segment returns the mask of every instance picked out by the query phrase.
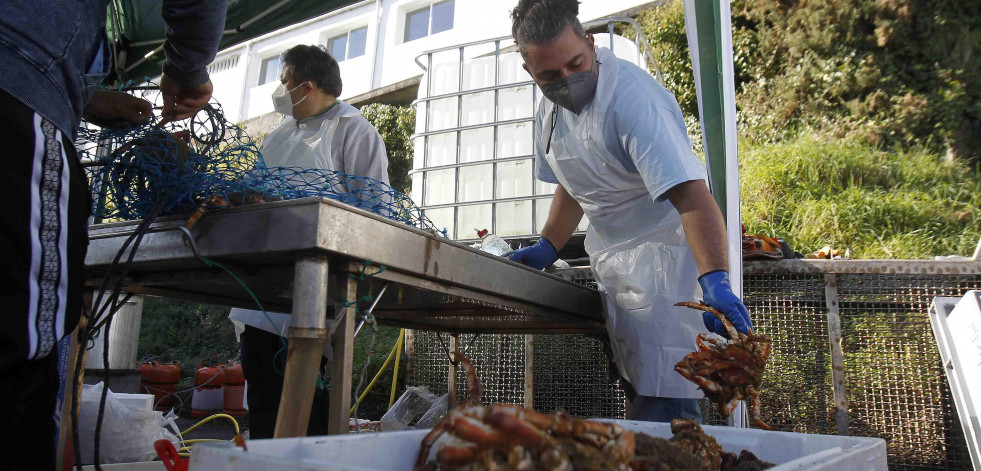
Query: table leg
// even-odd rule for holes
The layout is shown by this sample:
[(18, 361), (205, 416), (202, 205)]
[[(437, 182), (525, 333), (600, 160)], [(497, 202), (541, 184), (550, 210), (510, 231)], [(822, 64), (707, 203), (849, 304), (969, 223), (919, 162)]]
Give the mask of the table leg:
[[(345, 434), (349, 433), (350, 411), (352, 404), (352, 375), (355, 315), (355, 305), (346, 307), (339, 303), (334, 310), (337, 324), (333, 334), (333, 360), (331, 364), (331, 392), (329, 401), (329, 416), (328, 435)], [(342, 289), (345, 293), (345, 300), (357, 300), (357, 281), (350, 277), (346, 277), (346, 282), (341, 283)]]
[(275, 438), (306, 436), (321, 360), (328, 334), (326, 315), (328, 288), (328, 260), (326, 256), (316, 255), (308, 255), (298, 259), (295, 266), (292, 316), (288, 336), (289, 343), (283, 389), (274, 434)]

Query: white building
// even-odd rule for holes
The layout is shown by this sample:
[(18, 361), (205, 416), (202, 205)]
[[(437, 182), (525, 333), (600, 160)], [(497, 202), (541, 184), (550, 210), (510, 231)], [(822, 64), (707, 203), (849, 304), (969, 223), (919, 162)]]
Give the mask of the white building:
[[(357, 105), (375, 102), (408, 104), (414, 99), (423, 70), (415, 62), (416, 57), (427, 50), (509, 35), (511, 26), (510, 12), (518, 0), (365, 0), (315, 18), (281, 29), (219, 52), (209, 69), (214, 86), (214, 96), (221, 104), (228, 119), (233, 122), (241, 122), (273, 112), (271, 94), (279, 83), (280, 55), (297, 44), (323, 44), (339, 62), (343, 83), (342, 99)], [(654, 4), (643, 0), (583, 0), (580, 6), (580, 20), (585, 21), (616, 15), (631, 15)]]

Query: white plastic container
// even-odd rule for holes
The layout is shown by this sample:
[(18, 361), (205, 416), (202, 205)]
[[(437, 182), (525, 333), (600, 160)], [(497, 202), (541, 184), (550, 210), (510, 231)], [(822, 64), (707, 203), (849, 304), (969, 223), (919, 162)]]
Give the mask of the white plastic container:
[[(203, 443), (195, 445), (191, 456), (190, 470), (258, 471), (272, 469), (279, 471), (303, 470), (346, 471), (411, 471), (426, 429), (400, 432), (339, 436), (257, 440), (247, 442), (250, 451), (246, 452), (228, 443)], [(779, 464), (771, 471), (810, 470), (847, 471), (887, 471), (885, 440), (877, 438), (831, 436), (720, 427), (703, 426), (706, 432), (714, 437), (728, 451), (737, 452), (746, 448), (761, 459)], [(615, 420), (626, 428), (664, 438), (671, 437), (670, 424)]]
[(981, 410), (981, 291), (973, 290), (967, 292), (962, 298), (942, 297), (935, 298), (929, 310), (931, 323), (957, 411), (975, 470), (981, 470), (981, 420), (978, 415)]
[[(499, 39), (430, 51), (419, 57), (425, 69), (416, 105), (416, 133), (413, 137), (414, 149), (411, 196), (438, 228), (447, 230), (451, 239), (469, 241), (475, 240), (471, 227), (487, 227), (499, 236), (508, 238), (527, 237), (538, 235), (544, 225), (555, 186), (536, 182), (534, 178), (534, 118), (541, 92), (522, 68), (523, 60), (518, 52), (509, 47), (514, 42), (509, 38)], [(618, 34), (595, 34), (596, 46), (610, 48), (616, 56), (646, 68), (646, 61), (636, 43)], [(584, 231), (588, 225), (586, 218), (576, 230)]]

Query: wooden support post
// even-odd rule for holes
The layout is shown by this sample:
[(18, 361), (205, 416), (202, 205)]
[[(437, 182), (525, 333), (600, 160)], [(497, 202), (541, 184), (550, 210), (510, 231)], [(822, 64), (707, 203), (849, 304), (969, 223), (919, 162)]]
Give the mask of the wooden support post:
[(274, 438), (294, 437), (306, 435), (324, 348), (327, 338), (326, 310), (328, 290), (328, 261), (325, 256), (317, 255), (299, 257), (295, 265), (292, 317), (288, 335), (289, 342), (283, 388), (274, 433)]
[[(352, 376), (355, 316), (356, 308), (355, 304), (347, 307), (339, 302), (334, 311), (335, 318), (331, 321), (337, 323), (333, 335), (333, 359), (331, 363), (331, 389), (329, 407), (328, 435), (349, 434), (350, 412), (352, 404)], [(347, 281), (341, 283), (341, 289), (345, 293), (344, 299), (352, 301), (357, 300), (357, 281), (350, 277), (344, 277)]]
[(84, 378), (84, 357), (78, 380), (79, 389), (77, 397), (73, 396), (75, 368), (79, 354), (84, 356), (85, 350), (81, 349), (78, 340), (78, 332), (85, 327), (92, 313), (93, 291), (85, 288), (82, 295), (82, 313), (75, 329), (70, 335), (69, 351), (65, 371), (64, 389), (61, 406), (56, 457), (56, 470), (62, 470), (69, 469), (67, 463), (74, 463), (74, 450), (68, 445), (75, 446), (69, 441), (72, 434), (72, 403), (77, 399), (77, 403), (81, 404), (81, 385)]
[(405, 342), (405, 348), (406, 370), (404, 376), (407, 384), (414, 384), (411, 382), (414, 377), (415, 369), (415, 337), (416, 335), (414, 330), (410, 329), (406, 329)]
[[(457, 403), (457, 368), (455, 363), (451, 361), (449, 367), (447, 382), (448, 388), (448, 408), (452, 409)], [(452, 334), (449, 343), (449, 350), (451, 357), (454, 357), (458, 347), (458, 334)]]
[(524, 370), (524, 407), (529, 408), (533, 408), (534, 404), (534, 335), (528, 334), (524, 336), (525, 369)]
[(849, 436), (849, 422), (845, 384), (844, 360), (842, 342), (843, 338), (841, 328), (836, 275), (828, 272), (825, 276), (825, 293), (828, 310), (827, 315), (831, 355), (834, 402), (836, 407), (836, 422), (838, 435)]

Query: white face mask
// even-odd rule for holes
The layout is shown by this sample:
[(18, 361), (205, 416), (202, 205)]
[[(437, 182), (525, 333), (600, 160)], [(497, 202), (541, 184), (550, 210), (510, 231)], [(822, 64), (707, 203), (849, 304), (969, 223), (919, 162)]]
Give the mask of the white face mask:
[(293, 103), (290, 93), (299, 88), (306, 82), (303, 82), (296, 87), (288, 91), (282, 83), (281, 83), (273, 93), (272, 98), (274, 106), (274, 110), (279, 113), (284, 115), (291, 116), (293, 111), (293, 107), (305, 100), (306, 96), (302, 97), (299, 101)]

